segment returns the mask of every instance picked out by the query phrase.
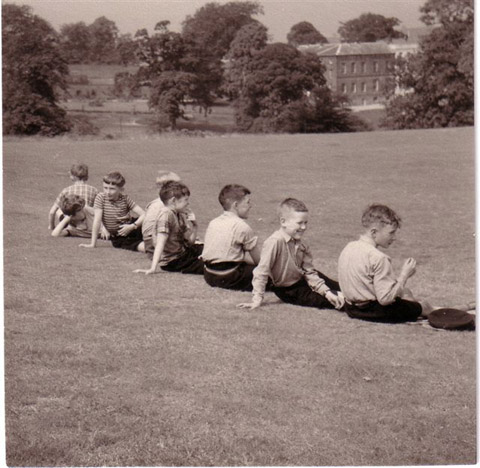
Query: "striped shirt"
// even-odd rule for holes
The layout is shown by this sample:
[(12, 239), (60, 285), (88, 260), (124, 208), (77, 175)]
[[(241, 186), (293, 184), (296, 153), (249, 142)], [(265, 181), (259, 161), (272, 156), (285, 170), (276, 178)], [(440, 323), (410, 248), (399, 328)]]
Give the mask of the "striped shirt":
[(254, 302), (261, 302), (263, 298), (269, 276), (271, 278), (274, 286), (283, 287), (291, 286), (304, 277), (312, 290), (324, 296), (329, 290), (323, 279), (318, 276), (318, 272), (314, 268), (312, 255), (307, 245), (300, 241), (296, 241), (281, 229), (272, 234), (264, 243), (262, 249), (259, 263), (253, 271), (253, 298)]
[(376, 248), (374, 240), (363, 234), (359, 240), (348, 243), (341, 253), (338, 262), (338, 275), (341, 290), (349, 303), (360, 305), (370, 301), (377, 301), (382, 305), (387, 305), (393, 303), (397, 297), (401, 297), (404, 288), (397, 280), (394, 274), (390, 257)]
[(249, 225), (242, 219), (233, 212), (225, 211), (224, 213), (210, 222), (207, 228), (205, 235), (204, 247), (202, 255), (203, 260), (210, 263), (229, 262), (243, 262), (245, 259), (245, 253), (253, 249), (256, 245), (258, 239)]
[(67, 187), (62, 190), (55, 201), (56, 206), (60, 206), (60, 200), (62, 196), (67, 195), (77, 195), (84, 199), (87, 205), (93, 207), (95, 199), (99, 191), (94, 187), (89, 185), (82, 181), (76, 181), (73, 185)]
[(137, 205), (128, 195), (120, 194), (118, 199), (114, 201), (107, 198), (103, 192), (101, 192), (96, 196), (94, 204), (94, 209), (102, 209), (102, 221), (109, 234), (116, 235), (121, 225), (128, 223), (128, 219), (121, 219), (129, 216), (130, 211)]

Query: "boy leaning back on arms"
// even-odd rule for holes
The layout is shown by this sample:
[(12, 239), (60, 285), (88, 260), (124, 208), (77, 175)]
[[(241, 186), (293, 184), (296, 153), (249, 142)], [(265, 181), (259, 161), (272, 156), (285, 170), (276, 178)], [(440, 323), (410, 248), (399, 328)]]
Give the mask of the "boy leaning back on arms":
[[(101, 224), (103, 224), (109, 233), (113, 247), (129, 250), (144, 252), (144, 244), (142, 238), (140, 227), (142, 223), (144, 215), (144, 210), (138, 205), (127, 195), (122, 192), (125, 184), (125, 179), (120, 172), (112, 172), (103, 177), (103, 193), (99, 193), (95, 199), (94, 206), (94, 220), (92, 230), (91, 244), (80, 244), (80, 247), (91, 248), (95, 248)], [(137, 221), (130, 218), (130, 212), (132, 212), (138, 217)]]
[(314, 269), (312, 255), (308, 247), (302, 240), (303, 235), (307, 227), (308, 217), (308, 210), (303, 202), (292, 198), (287, 198), (279, 206), (280, 224), (280, 229), (274, 233), (264, 242), (259, 263), (253, 273), (253, 299), (251, 303), (242, 303), (237, 307), (253, 309), (257, 308), (261, 305), (269, 277), (271, 278), (273, 285), (271, 290), (284, 302), (297, 305), (321, 308), (332, 308), (341, 309), (344, 304), (343, 294), (338, 293), (339, 287), (337, 283)]
[(386, 249), (395, 241), (396, 232), (401, 227), (401, 218), (389, 207), (379, 204), (372, 204), (362, 214), (362, 225), (365, 229), (363, 233), (358, 240), (351, 242), (341, 252), (338, 263), (338, 271), (341, 290), (345, 296), (346, 300), (345, 308), (348, 315), (352, 318), (381, 322), (397, 323), (415, 321), (421, 316), (427, 317), (434, 308), (427, 302), (419, 302), (413, 296), (411, 291), (405, 287), (407, 280), (416, 272), (416, 261), (412, 258), (408, 258), (405, 262), (398, 277), (394, 275), (390, 257), (380, 251), (378, 247)]
[(186, 217), (188, 212), (190, 191), (187, 186), (180, 182), (167, 181), (160, 190), (160, 197), (165, 206), (160, 211), (157, 217), (153, 236), (153, 240), (155, 245), (150, 269), (136, 269), (133, 273), (157, 274), (157, 265), (161, 265), (162, 270), (167, 271), (194, 274), (203, 274), (203, 262), (198, 258), (202, 252), (203, 244), (195, 244), (196, 228), (190, 229), (186, 221)]
[(241, 185), (231, 184), (222, 188), (218, 198), (225, 212), (210, 222), (206, 230), (204, 247), (202, 255), (205, 265), (204, 277), (209, 286), (235, 290), (252, 291), (253, 270), (258, 263), (260, 256), (260, 251), (257, 243), (258, 239), (249, 225), (245, 222), (251, 207), (250, 190)]

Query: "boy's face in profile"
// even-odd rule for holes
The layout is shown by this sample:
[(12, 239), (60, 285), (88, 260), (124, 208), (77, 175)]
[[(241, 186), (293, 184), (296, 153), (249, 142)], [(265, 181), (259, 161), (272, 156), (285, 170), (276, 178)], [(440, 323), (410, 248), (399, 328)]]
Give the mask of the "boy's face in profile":
[(251, 204), (250, 195), (245, 195), (243, 199), (237, 203), (236, 207), (238, 216), (243, 219), (247, 219), (248, 217), (249, 212), (251, 208)]
[(177, 198), (172, 198), (173, 204), (172, 208), (176, 211), (179, 212), (185, 212), (189, 206), (189, 197), (188, 195)]
[(376, 244), (381, 247), (387, 248), (395, 241), (396, 237), (397, 227), (391, 224), (380, 224), (372, 229), (372, 236)]
[(308, 212), (302, 212), (291, 210), (285, 210), (281, 215), (280, 219), (280, 223), (283, 230), (291, 237), (296, 240), (300, 240), (306, 230), (308, 221)]
[(121, 188), (116, 185), (103, 182), (103, 190), (105, 195), (108, 200), (114, 201), (118, 199), (121, 193)]

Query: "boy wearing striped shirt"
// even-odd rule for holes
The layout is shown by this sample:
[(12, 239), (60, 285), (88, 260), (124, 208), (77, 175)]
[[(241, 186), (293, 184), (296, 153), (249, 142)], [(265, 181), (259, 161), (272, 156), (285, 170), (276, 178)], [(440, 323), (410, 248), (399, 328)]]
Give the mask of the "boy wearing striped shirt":
[(284, 302), (308, 307), (341, 309), (344, 304), (344, 297), (339, 291), (338, 283), (314, 269), (313, 260), (310, 250), (302, 240), (303, 235), (307, 227), (308, 217), (308, 210), (304, 203), (294, 198), (287, 198), (279, 206), (280, 224), (280, 229), (272, 234), (263, 244), (259, 263), (253, 272), (253, 298), (251, 303), (242, 303), (237, 307), (253, 309), (259, 308), (262, 303), (269, 277), (273, 284), (271, 291)]
[[(144, 245), (140, 228), (144, 217), (144, 210), (138, 205), (127, 195), (123, 193), (123, 188), (125, 184), (125, 179), (120, 172), (112, 172), (103, 177), (103, 192), (98, 194), (94, 203), (94, 220), (92, 230), (91, 244), (81, 244), (80, 247), (95, 248), (101, 224), (103, 224), (109, 233), (113, 247), (136, 251), (144, 252)], [(130, 217), (130, 212), (132, 212), (139, 218), (135, 220)]]

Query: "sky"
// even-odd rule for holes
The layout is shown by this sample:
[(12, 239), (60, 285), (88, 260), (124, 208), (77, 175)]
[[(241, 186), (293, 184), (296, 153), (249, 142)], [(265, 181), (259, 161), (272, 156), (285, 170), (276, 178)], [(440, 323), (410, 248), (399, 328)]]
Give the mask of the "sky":
[[(145, 28), (151, 32), (158, 21), (169, 19), (171, 31), (180, 31), (182, 21), (189, 15), (193, 15), (204, 4), (214, 1), (222, 5), (227, 0), (61, 0), (8, 0), (8, 3), (22, 4), (31, 6), (34, 13), (46, 20), (57, 30), (64, 24), (82, 21), (90, 25), (97, 17), (104, 16), (115, 22), (120, 32), (134, 34), (139, 29)], [(340, 24), (368, 12), (398, 18), (404, 27), (416, 27), (421, 26), (419, 9), (427, 0), (258, 0), (264, 9), (264, 14), (257, 17), (268, 29), (272, 41), (286, 42), (286, 37), (291, 27), (298, 22), (307, 21), (326, 37), (336, 36)]]

